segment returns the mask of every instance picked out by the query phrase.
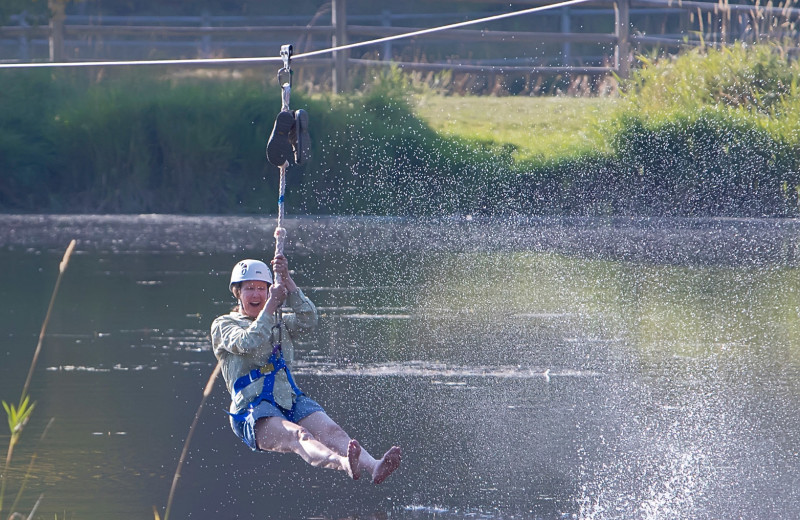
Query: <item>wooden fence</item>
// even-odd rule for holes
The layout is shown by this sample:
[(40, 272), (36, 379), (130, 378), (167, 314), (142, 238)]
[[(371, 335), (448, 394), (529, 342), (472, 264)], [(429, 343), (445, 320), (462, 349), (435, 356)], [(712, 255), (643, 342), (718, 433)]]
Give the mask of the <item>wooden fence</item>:
[[(635, 53), (649, 53), (696, 45), (722, 45), (737, 41), (758, 41), (766, 38), (798, 40), (795, 25), (800, 9), (769, 8), (712, 2), (653, 0), (598, 0), (592, 3), (563, 7), (518, 17), (530, 21), (535, 15), (537, 23), (519, 22), (532, 30), (506, 29), (497, 21), (475, 28), (450, 30), (333, 52), (327, 56), (293, 62), (293, 66), (310, 66), (328, 70), (333, 91), (347, 90), (349, 73), (355, 67), (381, 67), (392, 64), (405, 69), (420, 71), (448, 71), (478, 75), (549, 74), (629, 75)], [(398, 14), (387, 10), (378, 15), (363, 16), (347, 12), (346, 0), (332, 0), (329, 9), (305, 16), (258, 18), (212, 16), (208, 13), (194, 17), (92, 17), (55, 11), (48, 25), (33, 25), (22, 16), (11, 17), (14, 24), (0, 27), (0, 60), (6, 62), (168, 59), (172, 58), (277, 56), (281, 44), (293, 43), (296, 54), (393, 36), (465, 20), (463, 13)], [(479, 13), (471, 18), (488, 16), (495, 13)], [(528, 2), (532, 5), (547, 5), (542, 2)]]

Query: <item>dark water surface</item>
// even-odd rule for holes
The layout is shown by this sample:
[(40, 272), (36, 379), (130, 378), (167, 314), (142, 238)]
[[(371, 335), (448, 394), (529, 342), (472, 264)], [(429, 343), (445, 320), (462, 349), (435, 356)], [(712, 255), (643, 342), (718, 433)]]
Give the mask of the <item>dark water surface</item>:
[[(346, 519), (575, 518), (579, 519), (800, 518), (800, 333), (799, 222), (775, 220), (474, 220), (460, 218), (432, 221), (365, 218), (291, 218), (286, 252), (298, 283), (321, 310), (320, 328), (299, 347), (295, 372), (300, 385), (375, 456), (396, 443), (404, 447), (403, 467), (383, 485), (348, 481), (341, 473), (307, 467), (296, 455), (253, 454), (230, 433), (226, 418), (227, 394), (218, 380), (199, 422), (177, 490), (171, 518)], [(163, 511), (182, 446), (214, 364), (207, 332), (212, 320), (233, 305), (226, 286), (231, 266), (241, 257), (272, 257), (274, 218), (145, 216), (26, 216), (0, 215), (0, 335), (0, 399), (16, 403), (28, 370), (63, 252), (73, 237), (79, 241), (62, 283), (30, 391), (37, 405), (13, 456), (2, 517), (7, 515), (33, 454), (37, 457), (16, 510), (27, 513), (43, 494), (36, 518), (97, 519), (153, 518), (153, 506)], [(0, 434), (0, 450), (5, 453), (9, 437), (5, 426)]]

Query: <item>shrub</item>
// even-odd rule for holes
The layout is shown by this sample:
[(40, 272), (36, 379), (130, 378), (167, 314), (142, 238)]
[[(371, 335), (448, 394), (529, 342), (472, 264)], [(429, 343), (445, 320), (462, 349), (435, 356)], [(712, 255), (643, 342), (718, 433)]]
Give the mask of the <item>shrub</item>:
[(672, 59), (646, 64), (627, 87), (625, 100), (614, 122), (610, 140), (612, 149), (630, 183), (637, 184), (648, 208), (657, 214), (758, 216), (794, 214), (797, 210), (797, 189), (800, 185), (800, 156), (797, 152), (797, 94), (798, 68), (796, 63), (782, 56), (772, 46), (736, 47), (721, 50), (698, 49)]

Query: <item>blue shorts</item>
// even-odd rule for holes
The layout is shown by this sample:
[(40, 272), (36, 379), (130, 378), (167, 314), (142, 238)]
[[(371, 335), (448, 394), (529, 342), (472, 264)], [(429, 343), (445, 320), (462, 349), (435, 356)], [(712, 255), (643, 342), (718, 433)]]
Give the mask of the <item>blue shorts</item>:
[(231, 426), (235, 434), (249, 447), (254, 451), (260, 451), (256, 445), (255, 424), (259, 419), (270, 417), (281, 417), (293, 423), (297, 423), (304, 418), (317, 411), (324, 411), (320, 404), (305, 395), (299, 395), (295, 400), (291, 409), (287, 410), (277, 406), (268, 401), (264, 400), (253, 408), (243, 421), (234, 420), (231, 416)]

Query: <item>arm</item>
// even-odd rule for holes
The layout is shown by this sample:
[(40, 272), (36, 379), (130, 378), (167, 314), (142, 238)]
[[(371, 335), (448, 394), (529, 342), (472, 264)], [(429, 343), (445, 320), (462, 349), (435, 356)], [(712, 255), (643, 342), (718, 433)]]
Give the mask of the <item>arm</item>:
[(288, 267), (288, 261), (284, 255), (280, 254), (276, 254), (271, 263), (275, 277), (280, 279), (280, 285), (286, 288), (288, 293), (294, 292), (298, 288), (291, 277)]
[(274, 271), (276, 275), (280, 276), (281, 281), (280, 286), (284, 287), (287, 292), (285, 303), (294, 310), (294, 318), (286, 322), (288, 327), (292, 330), (309, 330), (315, 328), (317, 324), (318, 318), (316, 309), (314, 305), (303, 293), (297, 286), (291, 277), (288, 267), (288, 262), (285, 256), (278, 254), (271, 262)]
[(294, 321), (293, 325), (299, 330), (311, 330), (315, 328), (318, 322), (318, 317), (316, 308), (312, 301), (305, 296), (301, 289), (297, 288), (294, 291), (289, 293), (287, 299), (287, 304), (291, 307), (294, 312)]

